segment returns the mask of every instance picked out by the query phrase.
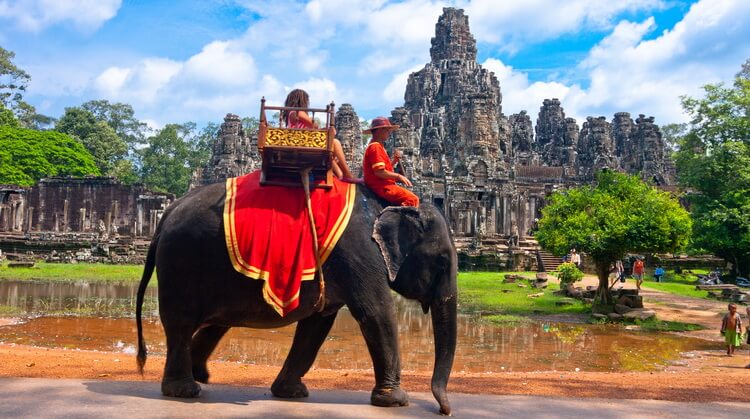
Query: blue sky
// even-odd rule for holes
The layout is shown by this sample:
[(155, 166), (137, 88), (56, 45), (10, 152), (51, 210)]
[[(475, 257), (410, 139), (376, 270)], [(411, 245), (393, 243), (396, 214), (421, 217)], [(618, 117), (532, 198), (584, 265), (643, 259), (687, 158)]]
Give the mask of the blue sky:
[(314, 105), (351, 103), (362, 118), (369, 119), (402, 105), (407, 76), (429, 61), (430, 39), (443, 6), (463, 7), (478, 45), (478, 62), (496, 73), (503, 93), (503, 111), (507, 116), (525, 109), (535, 118), (544, 98), (559, 97), (568, 116), (578, 118), (603, 115), (610, 119), (617, 110), (656, 116), (658, 124), (685, 121), (679, 102), (679, 95), (699, 96), (704, 83), (729, 82), (750, 53), (750, 0), (525, 0), (398, 1), (370, 0), (254, 1), (246, 0), (0, 0), (0, 45), (16, 53), (16, 63), (33, 75), (26, 98), (44, 114), (59, 117), (66, 106), (74, 106), (95, 98), (131, 103), (138, 117), (156, 127), (172, 122), (219, 122), (227, 112), (255, 117), (261, 95), (278, 104), (293, 87), (308, 89)]

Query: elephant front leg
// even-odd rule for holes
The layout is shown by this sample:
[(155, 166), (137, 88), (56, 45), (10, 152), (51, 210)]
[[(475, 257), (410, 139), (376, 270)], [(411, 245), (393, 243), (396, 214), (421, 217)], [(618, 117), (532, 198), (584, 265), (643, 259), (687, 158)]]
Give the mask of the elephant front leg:
[(298, 322), (292, 346), (281, 371), (272, 385), (271, 389), (274, 396), (284, 398), (295, 398), (306, 397), (310, 394), (301, 379), (310, 369), (318, 353), (334, 322), (337, 312), (324, 317), (319, 312), (309, 317)]
[(405, 406), (409, 404), (407, 393), (400, 388), (400, 356), (398, 344), (398, 333), (394, 308), (389, 298), (389, 302), (381, 302), (368, 312), (360, 309), (350, 307), (360, 326), (373, 362), (376, 384), (371, 395), (371, 403), (376, 406), (390, 407)]
[(207, 360), (218, 344), (221, 339), (227, 332), (231, 328), (223, 326), (211, 325), (202, 328), (193, 336), (191, 344), (192, 373), (195, 380), (202, 383), (208, 383), (209, 375), (207, 367)]

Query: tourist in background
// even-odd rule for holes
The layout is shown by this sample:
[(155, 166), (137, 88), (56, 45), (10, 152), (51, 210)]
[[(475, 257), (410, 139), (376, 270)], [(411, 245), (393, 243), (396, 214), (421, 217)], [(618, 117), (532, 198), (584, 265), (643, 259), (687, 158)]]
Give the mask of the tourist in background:
[(661, 282), (661, 280), (665, 274), (665, 271), (661, 265), (658, 265), (656, 269), (655, 268), (654, 277), (656, 282)]
[(632, 270), (632, 274), (636, 281), (636, 285), (638, 290), (642, 289), (640, 288), (643, 281), (644, 267), (644, 263), (641, 257), (637, 257), (633, 264)]
[[(747, 337), (746, 340), (749, 346), (750, 344), (750, 307), (746, 307), (746, 312), (748, 321), (748, 325), (746, 329), (746, 333)], [(750, 369), (750, 365), (749, 363), (746, 367), (746, 368)]]
[(576, 249), (572, 249), (571, 252), (571, 257), (570, 259), (571, 263), (575, 264), (577, 268), (579, 268), (580, 270), (581, 264), (581, 259), (580, 254), (576, 253)]

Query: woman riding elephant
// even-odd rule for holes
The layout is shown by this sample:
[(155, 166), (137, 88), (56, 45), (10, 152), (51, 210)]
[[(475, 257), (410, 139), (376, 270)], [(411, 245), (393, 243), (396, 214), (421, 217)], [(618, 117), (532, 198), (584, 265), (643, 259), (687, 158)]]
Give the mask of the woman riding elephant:
[(192, 191), (171, 205), (164, 214), (150, 247), (137, 298), (138, 363), (141, 370), (146, 360), (146, 349), (142, 334), (141, 313), (144, 293), (153, 270), (157, 269), (159, 284), (159, 310), (167, 341), (167, 357), (162, 383), (162, 394), (176, 397), (196, 397), (200, 391), (199, 382), (208, 383), (207, 359), (230, 327), (272, 328), (298, 322), (291, 349), (282, 369), (271, 388), (276, 397), (306, 397), (308, 392), (301, 379), (311, 367), (319, 350), (331, 328), (339, 309), (346, 305), (360, 326), (373, 362), (376, 383), (371, 395), (371, 403), (378, 406), (402, 406), (408, 404), (408, 396), (400, 387), (400, 360), (395, 311), (391, 290), (421, 303), (424, 313), (431, 312), (435, 339), (435, 364), (432, 379), (432, 390), (444, 414), (450, 413), (446, 390), (456, 347), (456, 254), (445, 219), (434, 206), (428, 204), (418, 207), (388, 207), (366, 188), (358, 186), (351, 220), (336, 246), (323, 266), (325, 281), (325, 309), (319, 312), (320, 289), (317, 281), (302, 281), (298, 307), (283, 318), (263, 300), (263, 281), (249, 279), (233, 269), (224, 241), (223, 213), (225, 198), (224, 184), (214, 184)]

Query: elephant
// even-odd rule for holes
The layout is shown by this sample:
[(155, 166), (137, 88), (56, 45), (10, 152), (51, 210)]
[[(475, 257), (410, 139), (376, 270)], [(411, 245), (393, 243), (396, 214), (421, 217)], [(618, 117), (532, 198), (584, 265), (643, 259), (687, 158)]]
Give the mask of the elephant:
[(369, 401), (376, 406), (408, 406), (408, 395), (400, 386), (400, 360), (395, 309), (391, 290), (420, 303), (425, 314), (431, 312), (435, 344), (435, 362), (430, 386), (443, 414), (451, 412), (446, 390), (455, 355), (457, 326), (457, 257), (450, 231), (443, 215), (433, 204), (423, 204), (418, 207), (389, 207), (363, 185), (358, 185), (350, 221), (336, 246), (322, 267), (325, 279), (324, 306), (319, 307), (320, 288), (318, 280), (302, 282), (299, 307), (282, 317), (264, 301), (262, 294), (263, 281), (247, 278), (233, 269), (226, 247), (223, 220), (225, 186), (220, 183), (195, 189), (171, 204), (162, 216), (150, 245), (137, 295), (136, 319), (138, 344), (137, 363), (141, 373), (146, 360), (146, 347), (142, 332), (141, 313), (145, 291), (153, 271), (157, 270), (159, 311), (166, 337), (167, 353), (161, 388), (163, 395), (177, 397), (197, 397), (201, 389), (197, 382), (208, 383), (207, 359), (230, 327), (275, 328), (297, 322), (293, 343), (281, 370), (271, 387), (273, 396), (284, 398), (308, 397), (308, 391), (302, 379), (312, 365), (340, 310), (345, 304), (359, 325), (372, 359), (376, 382)]

